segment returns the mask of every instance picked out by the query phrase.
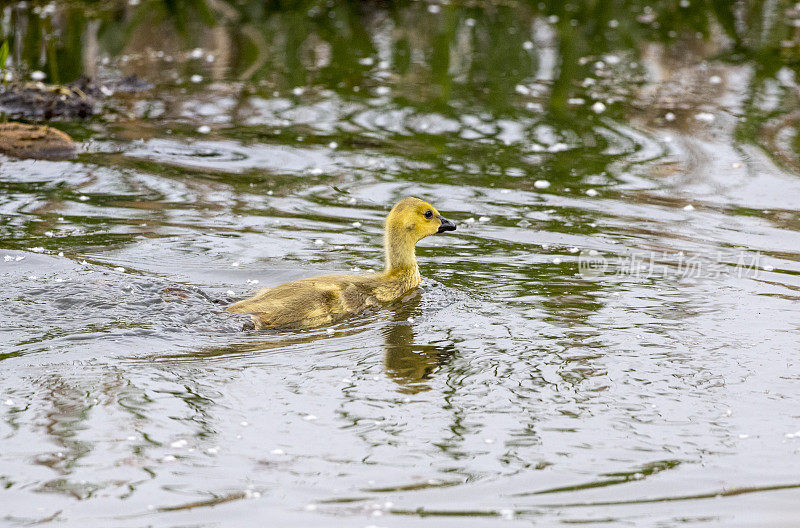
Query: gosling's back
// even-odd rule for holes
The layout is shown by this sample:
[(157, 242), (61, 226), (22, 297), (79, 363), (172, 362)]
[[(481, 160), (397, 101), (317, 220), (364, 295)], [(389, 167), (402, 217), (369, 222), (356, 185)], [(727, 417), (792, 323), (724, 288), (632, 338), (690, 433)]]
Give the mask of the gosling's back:
[(228, 308), (228, 312), (250, 314), (257, 329), (284, 328), (308, 328), (333, 323), (346, 316), (359, 313), (369, 308), (380, 306), (397, 299), (419, 284), (419, 277), (390, 276), (384, 273), (364, 276), (340, 275), (329, 275), (298, 280), (260, 291), (254, 297), (234, 303)]

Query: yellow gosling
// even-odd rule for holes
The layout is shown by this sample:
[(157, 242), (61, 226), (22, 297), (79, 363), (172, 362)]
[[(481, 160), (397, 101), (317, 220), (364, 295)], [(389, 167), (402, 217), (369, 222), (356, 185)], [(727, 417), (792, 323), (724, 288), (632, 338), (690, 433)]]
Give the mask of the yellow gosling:
[(384, 272), (359, 276), (339, 274), (314, 277), (290, 282), (271, 288), (261, 290), (251, 298), (234, 303), (227, 308), (230, 313), (251, 315), (256, 329), (299, 328), (310, 328), (333, 323), (347, 316), (359, 313), (369, 308), (381, 306), (396, 300), (419, 285), (421, 280), (415, 253), (415, 244), (427, 236), (457, 229), (454, 223), (442, 217), (432, 205), (420, 199), (409, 197), (396, 203), (387, 217), (385, 224), (384, 242), (386, 266)]

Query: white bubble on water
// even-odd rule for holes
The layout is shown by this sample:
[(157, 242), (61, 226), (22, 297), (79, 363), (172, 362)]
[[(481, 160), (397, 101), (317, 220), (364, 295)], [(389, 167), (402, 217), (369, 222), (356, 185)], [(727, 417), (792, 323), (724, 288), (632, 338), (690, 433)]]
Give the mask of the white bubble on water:
[(707, 112), (702, 112), (698, 113), (694, 116), (696, 120), (707, 123), (712, 123), (715, 119), (715, 118), (714, 114)]

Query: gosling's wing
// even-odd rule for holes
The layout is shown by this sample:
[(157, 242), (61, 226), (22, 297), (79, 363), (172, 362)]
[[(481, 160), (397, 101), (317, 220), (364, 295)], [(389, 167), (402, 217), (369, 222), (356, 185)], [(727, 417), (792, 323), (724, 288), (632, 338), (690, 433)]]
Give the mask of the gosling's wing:
[(340, 300), (343, 311), (353, 314), (357, 314), (371, 307), (379, 306), (382, 303), (375, 297), (373, 289), (362, 283), (350, 283), (342, 286)]
[(226, 308), (229, 313), (240, 314), (255, 313), (267, 310), (274, 305), (271, 294), (273, 288), (259, 290), (253, 297), (233, 303)]
[(227, 310), (232, 313), (247, 313), (251, 314), (273, 312), (281, 310), (291, 310), (300, 311), (301, 308), (324, 304), (326, 300), (326, 290), (319, 289), (305, 280), (301, 280), (258, 291), (253, 297), (237, 302), (229, 306)]
[(299, 280), (259, 291), (254, 297), (240, 301), (229, 306), (227, 310), (232, 313), (254, 315), (264, 326), (277, 327), (298, 324), (315, 324), (328, 322), (345, 313), (357, 313), (371, 305), (373, 301), (366, 290), (350, 281), (351, 277), (333, 275)]

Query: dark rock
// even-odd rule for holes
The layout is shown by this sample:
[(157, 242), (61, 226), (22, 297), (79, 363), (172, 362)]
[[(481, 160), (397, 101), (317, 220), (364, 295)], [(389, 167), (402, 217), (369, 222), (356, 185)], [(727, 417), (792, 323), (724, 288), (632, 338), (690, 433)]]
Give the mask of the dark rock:
[(84, 77), (66, 85), (48, 85), (40, 82), (14, 83), (0, 86), (0, 112), (13, 119), (23, 119), (39, 121), (61, 118), (70, 119), (85, 119), (102, 111), (102, 101), (116, 93), (124, 92), (129, 93), (144, 91), (152, 88), (151, 84), (133, 75), (118, 80), (101, 82)]

